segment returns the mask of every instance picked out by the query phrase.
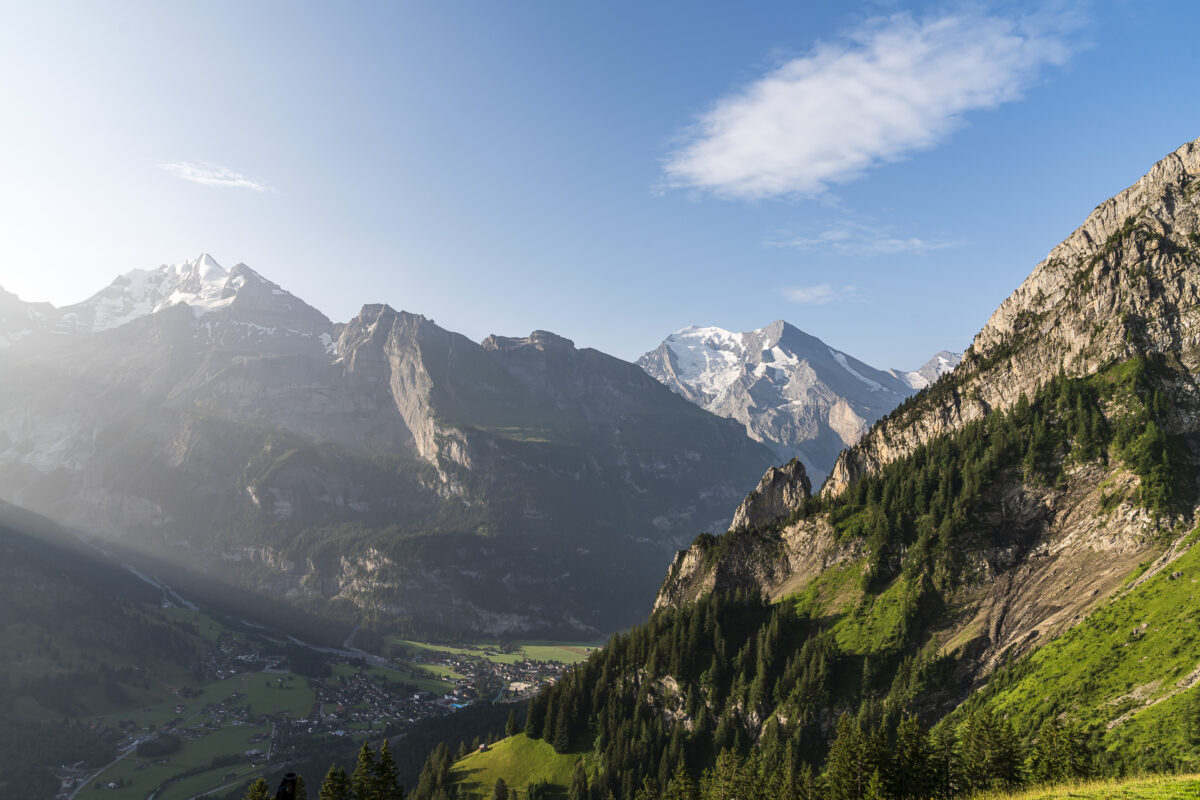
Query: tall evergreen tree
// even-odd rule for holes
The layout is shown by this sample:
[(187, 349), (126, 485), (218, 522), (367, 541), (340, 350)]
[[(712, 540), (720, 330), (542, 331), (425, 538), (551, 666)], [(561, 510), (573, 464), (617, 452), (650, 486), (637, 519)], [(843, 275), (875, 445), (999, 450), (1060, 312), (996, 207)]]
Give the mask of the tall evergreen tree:
[(679, 761), (663, 795), (663, 800), (699, 800), (699, 788), (686, 769), (682, 761)]
[(576, 762), (571, 781), (568, 794), (568, 800), (589, 800), (588, 781), (582, 758)]
[(505, 738), (510, 737), (516, 734), (518, 728), (516, 712), (515, 708), (510, 710), (509, 714), (506, 721), (505, 730)]
[(509, 791), (506, 783), (503, 778), (497, 778), (493, 786), (491, 796), (491, 800), (508, 800), (509, 796)]
[(835, 737), (831, 746), (825, 768), (823, 779), (826, 794), (832, 800), (860, 800), (866, 787), (866, 780), (870, 777), (864, 773), (866, 765), (865, 745), (857, 720), (848, 713), (844, 713), (838, 720), (835, 731)]
[(403, 790), (397, 779), (397, 767), (391, 754), (388, 741), (385, 737), (379, 748), (378, 758), (374, 766), (374, 786), (376, 800), (403, 800)]
[(244, 795), (243, 800), (268, 800), (269, 796), (269, 788), (265, 779), (260, 777), (250, 786), (246, 794)]
[(351, 782), (343, 767), (331, 766), (325, 777), (318, 794), (318, 800), (353, 800)]
[(891, 768), (888, 779), (889, 794), (898, 800), (917, 800), (931, 796), (935, 792), (931, 778), (931, 757), (928, 733), (914, 715), (906, 715), (901, 719), (896, 731), (896, 739), (891, 760)]
[(377, 774), (375, 754), (365, 740), (359, 752), (355, 770), (352, 776), (351, 781), (354, 791), (356, 800), (379, 800), (376, 791)]

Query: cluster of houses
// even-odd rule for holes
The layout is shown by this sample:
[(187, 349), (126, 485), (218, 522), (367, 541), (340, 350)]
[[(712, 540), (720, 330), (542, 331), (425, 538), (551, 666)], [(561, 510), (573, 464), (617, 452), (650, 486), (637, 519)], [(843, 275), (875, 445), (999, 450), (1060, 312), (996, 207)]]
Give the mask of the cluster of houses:
[[(397, 679), (390, 679), (377, 670), (362, 669), (332, 678), (308, 680), (318, 699), (308, 716), (297, 720), (284, 714), (270, 716), (254, 715), (245, 695), (237, 692), (185, 718), (185, 704), (174, 706), (175, 718), (164, 723), (160, 728), (191, 742), (225, 726), (272, 723), (272, 733), (257, 733), (241, 756), (250, 761), (285, 758), (293, 743), (316, 735), (349, 736), (363, 730), (397, 730), (426, 718), (449, 714), (482, 698), (498, 702), (516, 702), (534, 695), (542, 686), (556, 682), (567, 667), (563, 663), (526, 660), (505, 663), (489, 658), (497, 652), (455, 653), (431, 649), (391, 662)], [(219, 680), (247, 672), (283, 673), (287, 668), (286, 658), (266, 652), (252, 640), (223, 633), (204, 658), (202, 667), (205, 680)], [(429, 676), (422, 669), (426, 664), (462, 676), (449, 681), (447, 690), (437, 693), (418, 689), (403, 679)], [(79, 765), (60, 769), (60, 798), (69, 797), (86, 779), (86, 771)], [(123, 720), (116, 729), (100, 731), (111, 735), (121, 751), (136, 745), (137, 727), (133, 720)], [(200, 691), (189, 688), (173, 690), (181, 699), (195, 697)], [(330, 663), (349, 663), (344, 657), (329, 654)]]
[(426, 650), (408, 658), (415, 663), (439, 666), (468, 677), (454, 680), (456, 686), (469, 685), (474, 687), (480, 697), (490, 698), (497, 702), (515, 702), (529, 698), (544, 686), (555, 683), (568, 666), (558, 661), (536, 661), (527, 659), (506, 664), (490, 657), (507, 651), (485, 648), (475, 653), (461, 653), (436, 650)]

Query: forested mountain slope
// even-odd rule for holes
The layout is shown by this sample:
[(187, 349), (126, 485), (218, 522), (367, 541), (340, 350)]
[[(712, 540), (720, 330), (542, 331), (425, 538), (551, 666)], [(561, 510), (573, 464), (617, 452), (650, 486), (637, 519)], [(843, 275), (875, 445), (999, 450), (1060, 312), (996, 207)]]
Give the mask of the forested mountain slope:
[(821, 494), (810, 495), (802, 469), (773, 471), (747, 501), (739, 526), (720, 536), (703, 535), (677, 557), (660, 591), (654, 616), (534, 700), (527, 730), (563, 751), (591, 752), (594, 797), (691, 797), (699, 786), (703, 797), (939, 797), (1093, 773), (1195, 768), (1200, 753), (1200, 640), (1194, 633), (1200, 602), (1195, 559), (1200, 403), (1195, 325), (1200, 315), (1200, 144), (1190, 143), (1167, 157), (1137, 184), (1099, 207), (998, 310), (956, 369), (902, 405), (845, 454)]

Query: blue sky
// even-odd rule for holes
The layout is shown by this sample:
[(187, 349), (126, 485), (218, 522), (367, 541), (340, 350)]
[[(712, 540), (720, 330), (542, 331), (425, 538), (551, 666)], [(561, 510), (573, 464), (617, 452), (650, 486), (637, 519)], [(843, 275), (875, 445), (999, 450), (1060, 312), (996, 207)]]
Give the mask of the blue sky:
[(26, 299), (66, 304), (88, 297), (119, 273), (210, 253), (227, 267), (242, 261), (340, 321), (372, 301), (424, 314), (474, 339), (548, 329), (623, 358), (634, 359), (672, 331), (695, 322), (745, 331), (782, 318), (878, 367), (915, 368), (939, 348), (962, 350), (998, 304), (1094, 206), (1138, 178), (1160, 157), (1200, 134), (1200, 50), (1193, 41), (1200, 13), (1191, 2), (925, 4), (877, 3), (442, 2), (400, 3), (24, 3), (8, 6), (0, 38), (0, 285)]

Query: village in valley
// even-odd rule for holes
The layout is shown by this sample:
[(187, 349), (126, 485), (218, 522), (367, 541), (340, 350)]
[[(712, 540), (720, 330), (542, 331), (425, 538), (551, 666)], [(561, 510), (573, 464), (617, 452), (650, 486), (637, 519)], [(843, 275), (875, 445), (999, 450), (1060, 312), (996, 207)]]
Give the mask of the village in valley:
[[(514, 703), (528, 699), (543, 686), (555, 682), (569, 664), (579, 662), (597, 647), (593, 644), (501, 643), (444, 645), (389, 639), (385, 656), (349, 649), (309, 648), (289, 639), (229, 630), (198, 613), (208, 628), (211, 644), (201, 666), (202, 681), (168, 688), (167, 698), (136, 711), (80, 721), (115, 743), (118, 758), (99, 770), (64, 764), (59, 771), (58, 800), (101, 796), (107, 800), (185, 800), (209, 793), (219, 795), (272, 767), (310, 755), (333, 743), (399, 734), (422, 719), (454, 713), (477, 702)], [(196, 613), (176, 608), (173, 613)]]

